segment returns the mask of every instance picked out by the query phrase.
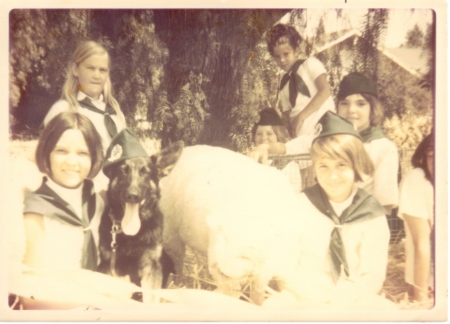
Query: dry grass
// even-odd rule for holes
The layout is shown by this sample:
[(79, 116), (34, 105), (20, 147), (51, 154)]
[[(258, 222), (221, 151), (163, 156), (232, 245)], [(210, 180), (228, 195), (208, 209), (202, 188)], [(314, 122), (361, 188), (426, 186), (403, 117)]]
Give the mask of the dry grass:
[[(410, 300), (410, 286), (404, 280), (405, 255), (404, 254), (404, 242), (399, 238), (390, 244), (388, 265), (386, 278), (381, 293), (385, 297), (398, 305), (400, 309), (428, 309), (432, 308), (434, 303), (432, 298), (425, 302), (415, 302)], [(188, 288), (193, 289), (200, 289), (212, 291), (216, 289), (216, 285), (207, 270), (207, 261), (205, 256), (195, 253), (195, 250), (187, 249), (183, 271), (184, 275), (181, 279), (181, 283), (178, 287), (172, 283), (169, 287), (171, 289)], [(245, 286), (239, 295), (242, 300), (249, 300), (249, 288)]]

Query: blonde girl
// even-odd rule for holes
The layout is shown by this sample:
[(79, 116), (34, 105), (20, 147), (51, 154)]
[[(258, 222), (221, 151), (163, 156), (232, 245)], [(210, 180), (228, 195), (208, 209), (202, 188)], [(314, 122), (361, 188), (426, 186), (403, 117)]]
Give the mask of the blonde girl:
[(61, 99), (54, 104), (47, 114), (44, 120), (44, 127), (59, 113), (69, 110), (79, 112), (87, 117), (92, 121), (101, 137), (104, 150), (106, 151), (111, 141), (112, 137), (126, 127), (125, 118), (116, 99), (113, 97), (110, 76), (110, 58), (108, 53), (104, 47), (98, 43), (93, 41), (86, 41), (79, 45), (76, 49), (69, 63), (66, 80), (63, 86)]
[(374, 170), (373, 163), (365, 150), (358, 133), (349, 122), (331, 112), (327, 112), (319, 121), (316, 127), (316, 136), (312, 145), (311, 154), (314, 168), (317, 178), (317, 184), (304, 190), (299, 197), (304, 225), (301, 230), (301, 251), (300, 256), (298, 294), (302, 301), (314, 302), (351, 307), (389, 303), (378, 295), (384, 282), (387, 265), (390, 234), (383, 208), (374, 197), (355, 184), (371, 176)]

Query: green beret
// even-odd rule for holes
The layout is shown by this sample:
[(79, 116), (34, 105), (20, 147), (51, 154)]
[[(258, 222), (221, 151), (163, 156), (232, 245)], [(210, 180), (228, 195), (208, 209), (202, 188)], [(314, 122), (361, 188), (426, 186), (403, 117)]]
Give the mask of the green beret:
[(327, 111), (320, 119), (316, 125), (314, 135), (315, 137), (313, 141), (323, 137), (340, 134), (347, 134), (352, 135), (362, 140), (354, 125), (345, 119), (333, 112)]
[(338, 100), (344, 99), (350, 95), (362, 93), (366, 93), (371, 94), (378, 98), (377, 86), (375, 81), (362, 74), (357, 72), (353, 72), (344, 77), (341, 82), (339, 86), (339, 91), (337, 95)]
[(104, 160), (103, 167), (103, 171), (107, 177), (111, 177), (108, 173), (110, 167), (120, 162), (129, 158), (138, 157), (147, 157), (149, 156), (135, 135), (128, 129), (125, 129), (120, 132), (114, 136), (107, 150)]
[(258, 123), (257, 122), (257, 126), (284, 126), (283, 122), (281, 118), (275, 110), (276, 109), (269, 108), (262, 110), (260, 113), (260, 119)]

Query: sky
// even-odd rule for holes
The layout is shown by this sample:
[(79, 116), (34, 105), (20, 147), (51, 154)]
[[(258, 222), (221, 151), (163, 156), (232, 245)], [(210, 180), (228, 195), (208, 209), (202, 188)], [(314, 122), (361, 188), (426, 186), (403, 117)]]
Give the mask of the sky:
[[(405, 38), (407, 31), (413, 28), (416, 22), (425, 34), (427, 24), (431, 23), (432, 19), (432, 10), (428, 9), (417, 9), (413, 10), (407, 9), (390, 9), (389, 14), (389, 21), (385, 37), (384, 47), (389, 48), (393, 48), (398, 47), (405, 42)], [(343, 9), (343, 14), (344, 18), (337, 19), (335, 10), (325, 9), (317, 9), (309, 8), (307, 12), (307, 30), (303, 31), (302, 36), (314, 36), (320, 19), (325, 14), (325, 31), (329, 33), (343, 29), (352, 28), (359, 29), (367, 9)], [(287, 21), (288, 17), (286, 16), (280, 21), (284, 22)]]

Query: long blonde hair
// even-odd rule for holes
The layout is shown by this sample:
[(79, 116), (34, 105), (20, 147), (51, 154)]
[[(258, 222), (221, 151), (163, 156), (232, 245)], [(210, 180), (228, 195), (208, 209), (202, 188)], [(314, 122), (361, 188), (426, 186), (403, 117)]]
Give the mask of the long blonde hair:
[[(94, 41), (86, 41), (78, 45), (69, 64), (67, 72), (67, 77), (62, 89), (62, 99), (66, 100), (69, 104), (69, 109), (72, 111), (77, 111), (80, 106), (76, 98), (77, 98), (79, 83), (78, 78), (73, 74), (72, 70), (73, 64), (78, 65), (93, 55), (101, 55), (106, 54), (108, 57), (108, 63), (110, 62), (110, 58), (106, 49), (98, 43)], [(104, 100), (108, 104), (115, 110), (119, 118), (125, 125), (125, 118), (119, 104), (112, 94), (112, 88), (109, 74), (108, 74), (103, 91)]]

